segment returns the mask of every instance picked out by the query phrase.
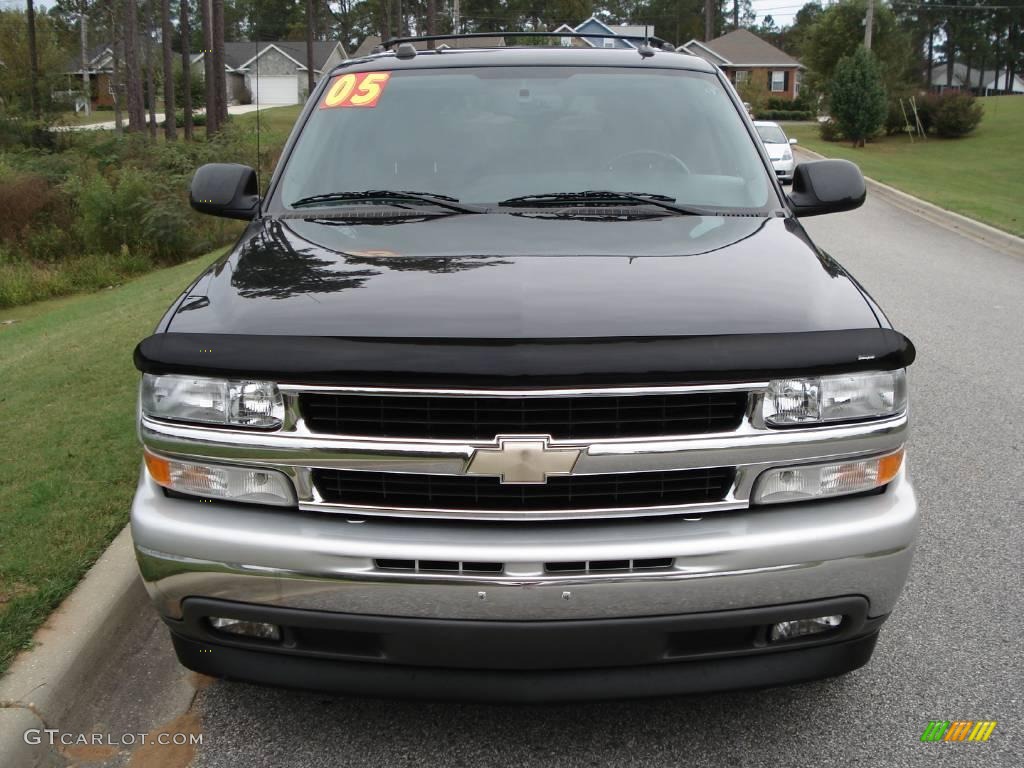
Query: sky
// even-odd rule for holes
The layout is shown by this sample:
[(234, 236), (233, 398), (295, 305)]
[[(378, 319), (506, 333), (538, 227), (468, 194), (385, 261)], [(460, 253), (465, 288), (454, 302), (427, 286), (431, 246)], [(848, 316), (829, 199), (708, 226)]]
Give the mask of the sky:
[(751, 0), (759, 25), (763, 20), (764, 16), (771, 15), (775, 21), (777, 26), (785, 26), (791, 24), (794, 15), (805, 4), (799, 0)]

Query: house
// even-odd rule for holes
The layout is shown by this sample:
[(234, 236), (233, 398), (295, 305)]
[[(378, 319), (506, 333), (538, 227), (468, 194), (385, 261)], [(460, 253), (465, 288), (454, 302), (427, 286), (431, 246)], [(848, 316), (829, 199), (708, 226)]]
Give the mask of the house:
[[(100, 44), (87, 51), (85, 71), (89, 74), (91, 103), (93, 108), (100, 106), (109, 107), (114, 106), (113, 67), (114, 50), (110, 44)], [(65, 74), (74, 79), (80, 84), (83, 73), (82, 58), (79, 53), (70, 59), (65, 67)]]
[(798, 98), (803, 67), (798, 61), (746, 29), (740, 28), (708, 42), (692, 40), (678, 47), (677, 51), (700, 57), (722, 69), (737, 88), (747, 82), (764, 83), (771, 98), (791, 100)]
[[(483, 37), (456, 39), (436, 41), (436, 49), (459, 49), (504, 47), (506, 43), (504, 37), (496, 36), (494, 37)], [(370, 35), (365, 38), (352, 55), (353, 59), (362, 58), (371, 54), (382, 42), (380, 36)], [(429, 48), (426, 41), (418, 41), (413, 43), (417, 50), (425, 50)]]
[[(564, 23), (555, 29), (555, 33), (566, 32), (566, 36), (560, 39), (563, 47), (617, 48), (637, 48), (645, 43), (657, 48), (665, 44), (664, 40), (656, 36), (653, 25), (609, 25), (592, 16), (574, 28)], [(586, 37), (587, 32), (594, 35), (620, 35), (622, 39), (594, 37)]]
[[(308, 95), (308, 68), (305, 41), (262, 41), (258, 42), (228, 42), (223, 45), (229, 104), (250, 100), (264, 105), (285, 105), (302, 103)], [(348, 57), (340, 41), (313, 41), (313, 70), (316, 81), (323, 74)], [(204, 52), (192, 56), (192, 66), (203, 74)]]
[(948, 75), (947, 64), (943, 63), (934, 65), (931, 73), (930, 84), (933, 89), (941, 91), (949, 89), (957, 90), (967, 88), (981, 95), (985, 95), (989, 92), (1001, 92), (1024, 93), (1024, 80), (1020, 75), (1014, 74), (1011, 80), (1008, 70), (982, 70), (975, 67), (969, 71), (965, 63), (955, 62), (953, 66), (952, 85), (947, 85)]

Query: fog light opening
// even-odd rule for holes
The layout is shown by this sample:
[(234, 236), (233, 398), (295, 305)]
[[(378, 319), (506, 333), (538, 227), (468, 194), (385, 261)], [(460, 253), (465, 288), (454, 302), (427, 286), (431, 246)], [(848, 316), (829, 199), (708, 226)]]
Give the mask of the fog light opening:
[(843, 615), (828, 615), (819, 617), (786, 621), (777, 623), (772, 626), (769, 637), (771, 642), (778, 642), (835, 630), (842, 624)]
[(274, 624), (262, 622), (257, 622), (225, 617), (209, 617), (209, 623), (218, 632), (240, 636), (275, 641), (279, 641), (281, 637), (280, 628)]

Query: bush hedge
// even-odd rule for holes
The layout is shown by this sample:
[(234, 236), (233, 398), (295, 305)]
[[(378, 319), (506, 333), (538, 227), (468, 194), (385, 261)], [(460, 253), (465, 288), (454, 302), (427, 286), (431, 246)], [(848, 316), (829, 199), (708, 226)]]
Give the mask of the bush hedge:
[(800, 121), (813, 120), (815, 116), (814, 112), (805, 110), (786, 110), (767, 109), (755, 111), (755, 118), (759, 120), (786, 121)]
[[(192, 172), (205, 162), (255, 162), (255, 133), (249, 126), (232, 124), (211, 140), (152, 142), (144, 133), (119, 137), (108, 131), (46, 132), (55, 139), (48, 147), (38, 147), (38, 125), (0, 121), (0, 212), (0, 308), (69, 293), (105, 287), (156, 266), (169, 265), (193, 258), (235, 238), (242, 225), (194, 213), (188, 205), (187, 192)], [(280, 149), (268, 140), (263, 145), (265, 158)]]

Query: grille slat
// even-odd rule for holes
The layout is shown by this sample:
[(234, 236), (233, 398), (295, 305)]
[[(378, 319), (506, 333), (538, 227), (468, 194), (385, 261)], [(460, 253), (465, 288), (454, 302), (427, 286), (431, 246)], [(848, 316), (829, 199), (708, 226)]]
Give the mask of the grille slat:
[(358, 506), (438, 509), (468, 511), (510, 511), (579, 510), (630, 507), (637, 508), (680, 505), (721, 501), (732, 486), (735, 475), (734, 468), (713, 468), (605, 475), (578, 475), (551, 477), (546, 484), (501, 484), (498, 478), (314, 469), (312, 473), (314, 485), (325, 502)]
[(501, 434), (545, 434), (557, 439), (592, 439), (671, 436), (735, 430), (742, 421), (748, 395), (744, 392), (716, 392), (643, 395), (551, 396), (508, 398), (489, 396), (414, 396), (308, 392), (299, 395), (301, 412), (309, 429), (318, 433), (387, 438), (490, 440)]

